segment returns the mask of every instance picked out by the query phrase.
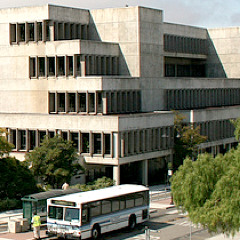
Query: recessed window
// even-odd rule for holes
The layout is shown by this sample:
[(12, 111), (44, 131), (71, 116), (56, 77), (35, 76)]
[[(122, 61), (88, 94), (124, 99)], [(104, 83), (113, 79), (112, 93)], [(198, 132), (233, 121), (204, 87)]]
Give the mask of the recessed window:
[(29, 130), (29, 150), (33, 150), (36, 146), (36, 131), (32, 130)]
[(99, 133), (95, 133), (94, 135), (93, 133), (94, 148), (94, 154), (100, 154), (102, 153), (102, 149), (101, 144), (102, 146), (101, 141), (102, 143), (101, 134)]
[(18, 24), (18, 28), (19, 42), (24, 42), (25, 40), (25, 24)]
[(26, 130), (19, 130), (18, 134), (19, 132), (19, 150), (26, 150)]
[(38, 60), (39, 75), (39, 77), (45, 77), (45, 57), (39, 57)]
[(48, 70), (48, 76), (51, 76), (49, 77), (54, 76), (55, 76), (55, 57), (49, 57), (47, 58)]
[(34, 34), (35, 30), (34, 27), (34, 23), (29, 23), (27, 24), (28, 28), (28, 40), (30, 41), (34, 41)]
[(42, 22), (38, 22), (37, 25), (37, 35), (38, 41), (42, 41)]
[(89, 139), (90, 141), (89, 133), (82, 133), (82, 152), (85, 153), (89, 153), (89, 148), (90, 150), (89, 144), (90, 146), (90, 142)]
[(67, 59), (67, 66), (68, 76), (73, 76), (73, 56), (68, 56)]
[(52, 111), (52, 113), (56, 112), (56, 108), (55, 97), (55, 93), (49, 93), (49, 112), (51, 113)]
[(60, 76), (65, 76), (65, 57), (63, 56), (61, 57), (57, 57), (57, 75)]
[(17, 37), (16, 32), (16, 24), (10, 24), (10, 42), (12, 43), (16, 43), (17, 42), (17, 38), (16, 35)]
[(104, 134), (104, 153), (108, 155), (111, 154), (111, 135), (109, 134)]
[(36, 72), (36, 58), (34, 57), (30, 57), (30, 78), (32, 78), (37, 77)]
[(86, 93), (79, 93), (79, 112), (86, 112), (87, 110), (86, 106), (87, 104), (86, 99), (87, 101), (86, 97)]
[(89, 93), (88, 95), (89, 107), (88, 105), (89, 109), (90, 114), (91, 112), (95, 112), (95, 93)]
[(57, 97), (58, 99), (58, 112), (66, 112), (65, 103), (65, 93), (58, 93)]
[(71, 112), (76, 112), (76, 94), (74, 93), (69, 93), (68, 96), (68, 111)]

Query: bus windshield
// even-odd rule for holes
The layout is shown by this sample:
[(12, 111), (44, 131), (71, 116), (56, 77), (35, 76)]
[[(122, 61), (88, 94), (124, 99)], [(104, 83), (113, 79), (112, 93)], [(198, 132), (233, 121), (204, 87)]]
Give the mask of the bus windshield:
[(49, 212), (48, 217), (51, 219), (62, 220), (72, 222), (79, 222), (79, 209), (71, 208), (65, 208), (61, 207), (49, 206)]
[(79, 222), (79, 209), (70, 208), (66, 208), (65, 213), (64, 221), (65, 219), (65, 221), (74, 222)]

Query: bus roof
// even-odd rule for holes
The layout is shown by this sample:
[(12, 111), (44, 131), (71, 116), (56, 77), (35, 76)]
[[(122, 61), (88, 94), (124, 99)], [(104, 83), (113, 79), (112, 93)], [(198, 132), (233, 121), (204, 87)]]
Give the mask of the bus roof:
[(141, 185), (127, 184), (123, 184), (125, 185), (121, 185), (109, 187), (102, 189), (89, 191), (77, 193), (69, 194), (62, 196), (48, 199), (48, 201), (55, 200), (60, 200), (73, 202), (80, 203), (90, 202), (108, 198), (120, 196), (126, 194), (127, 194), (144, 191), (149, 190), (147, 187)]

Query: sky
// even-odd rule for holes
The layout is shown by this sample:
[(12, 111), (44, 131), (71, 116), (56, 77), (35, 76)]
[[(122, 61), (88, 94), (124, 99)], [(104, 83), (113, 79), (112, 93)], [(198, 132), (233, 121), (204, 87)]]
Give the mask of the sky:
[(207, 28), (227, 27), (236, 26), (240, 26), (240, 0), (7, 0), (0, 0), (0, 8), (25, 6), (42, 5), (49, 3), (52, 4), (88, 9), (108, 8), (131, 6), (141, 6), (154, 8), (163, 10), (164, 14), (164, 22), (168, 22), (202, 27)]

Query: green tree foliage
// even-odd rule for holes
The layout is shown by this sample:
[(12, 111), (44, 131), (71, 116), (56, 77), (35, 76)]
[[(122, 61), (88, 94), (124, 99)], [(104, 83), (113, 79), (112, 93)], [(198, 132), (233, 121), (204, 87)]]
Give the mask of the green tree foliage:
[(21, 198), (26, 195), (34, 193), (39, 191), (36, 185), (36, 181), (35, 181), (33, 176), (28, 168), (23, 165), (19, 160), (9, 157), (1, 158), (0, 163), (0, 177), (1, 175), (0, 182), (0, 209), (1, 211), (9, 209), (17, 208), (21, 208)]
[(72, 187), (74, 188), (81, 189), (83, 191), (87, 191), (99, 189), (109, 187), (114, 185), (115, 184), (114, 180), (111, 179), (106, 177), (101, 177), (103, 178), (98, 178), (98, 179), (90, 183), (86, 184), (78, 184)]
[(239, 231), (240, 225), (240, 216), (239, 212), (240, 208), (240, 145), (237, 149), (233, 149), (224, 155), (220, 154), (214, 158), (211, 154), (200, 154), (195, 162), (189, 158), (185, 159), (184, 164), (176, 171), (171, 180), (173, 197), (176, 206), (180, 208), (183, 211), (188, 213), (192, 222), (196, 224), (200, 224), (206, 228), (211, 232), (220, 232), (234, 235), (235, 232)]
[(5, 129), (0, 129), (0, 188), (0, 211), (16, 208), (21, 208), (21, 198), (26, 195), (31, 193), (38, 192), (38, 188), (36, 187), (36, 183), (29, 169), (25, 167), (23, 163), (14, 158), (9, 156), (9, 152), (10, 153), (14, 146), (8, 142), (6, 137), (7, 133)]
[(14, 147), (14, 145), (8, 142), (6, 137), (8, 133), (7, 133), (6, 129), (0, 128), (0, 158), (1, 158), (5, 155), (7, 155), (8, 156), (11, 151)]
[(174, 155), (173, 168), (176, 169), (181, 165), (183, 164), (183, 160), (188, 156), (191, 158), (196, 158), (197, 152), (197, 146), (207, 140), (207, 137), (200, 134), (200, 128), (199, 126), (195, 127), (191, 124), (188, 124), (184, 123), (185, 116), (176, 111), (175, 110), (174, 129)]
[(46, 137), (43, 141), (40, 146), (35, 148), (33, 151), (26, 154), (26, 161), (29, 165), (35, 177), (38, 177), (38, 181), (44, 185), (49, 185), (55, 188), (60, 188), (64, 182), (69, 182), (72, 176), (77, 175), (78, 171), (83, 169), (78, 162), (78, 157), (76, 148), (72, 144), (72, 142), (65, 140), (59, 136), (54, 136), (56, 137), (50, 138)]

